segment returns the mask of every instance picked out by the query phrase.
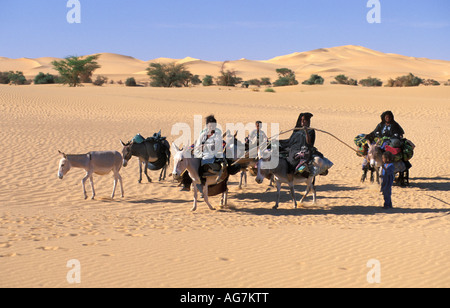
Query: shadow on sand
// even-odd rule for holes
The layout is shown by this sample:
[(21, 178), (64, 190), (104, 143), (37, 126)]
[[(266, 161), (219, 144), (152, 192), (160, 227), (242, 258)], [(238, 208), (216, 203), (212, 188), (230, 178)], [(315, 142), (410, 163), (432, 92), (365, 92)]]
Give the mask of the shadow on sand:
[(261, 216), (267, 215), (274, 216), (299, 216), (312, 215), (316, 216), (321, 215), (374, 215), (382, 213), (387, 214), (443, 214), (439, 216), (443, 216), (450, 215), (450, 209), (440, 209), (418, 208), (395, 208), (386, 210), (379, 206), (339, 206), (327, 207), (309, 206), (305, 208), (291, 209), (286, 208), (282, 209), (274, 210), (270, 208), (233, 208), (229, 210), (233, 212)]
[[(424, 190), (431, 191), (450, 191), (450, 178), (448, 177), (414, 177), (416, 178), (411, 178), (410, 181), (411, 187), (416, 187)], [(427, 182), (422, 182), (425, 181)]]

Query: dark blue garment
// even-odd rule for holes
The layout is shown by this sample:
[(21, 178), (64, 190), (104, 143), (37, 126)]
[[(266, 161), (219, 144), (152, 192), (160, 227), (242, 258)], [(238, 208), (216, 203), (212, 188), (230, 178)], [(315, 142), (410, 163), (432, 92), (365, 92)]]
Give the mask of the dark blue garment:
[(390, 164), (384, 164), (384, 166), (382, 174), (382, 179), (381, 190), (383, 194), (384, 198), (384, 207), (392, 207), (392, 202), (391, 197), (392, 191), (392, 187), (394, 180), (395, 172), (395, 168), (393, 163), (388, 163)]

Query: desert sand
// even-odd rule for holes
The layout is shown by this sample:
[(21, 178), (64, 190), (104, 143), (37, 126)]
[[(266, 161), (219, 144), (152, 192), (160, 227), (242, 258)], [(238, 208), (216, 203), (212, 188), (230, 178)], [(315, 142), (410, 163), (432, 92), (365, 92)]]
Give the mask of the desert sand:
[[(0, 141), (2, 150), (0, 186), (0, 287), (238, 287), (450, 287), (450, 167), (446, 161), (450, 148), (447, 138), (450, 125), (450, 87), (368, 88), (337, 85), (283, 87), (272, 93), (239, 88), (201, 87), (170, 89), (144, 87), (130, 88), (117, 85), (70, 87), (60, 85), (2, 86), (0, 90)], [(120, 140), (130, 140), (137, 132), (147, 137), (160, 130), (172, 142), (179, 136), (171, 134), (172, 125), (179, 122), (193, 126), (194, 116), (214, 114), (220, 124), (260, 121), (279, 124), (281, 130), (292, 129), (300, 112), (313, 112), (312, 126), (332, 133), (350, 145), (357, 134), (371, 132), (380, 121), (380, 113), (390, 109), (417, 147), (411, 163), (411, 188), (393, 187), (394, 209), (388, 211), (381, 209), (383, 201), (376, 184), (360, 183), (362, 160), (349, 149), (329, 136), (318, 132), (316, 146), (334, 165), (327, 176), (317, 178), (317, 204), (309, 196), (301, 208), (294, 209), (287, 188), (283, 186), (280, 208), (277, 212), (271, 209), (276, 199), (276, 188), (269, 189), (267, 181), (259, 186), (250, 175), (246, 188), (238, 189), (239, 175), (230, 178), (229, 207), (220, 209), (218, 196), (211, 199), (217, 211), (210, 211), (204, 202), (200, 202), (197, 212), (191, 212), (193, 193), (183, 192), (170, 179), (158, 182), (159, 172), (151, 172), (153, 183), (138, 184), (138, 162), (135, 157), (121, 172), (124, 182), (125, 197), (111, 200), (112, 176), (94, 176), (96, 200), (83, 200), (81, 181), (84, 171), (73, 169), (61, 181), (57, 178), (59, 150), (72, 154), (98, 150), (121, 150)], [(77, 259), (81, 266), (81, 284), (69, 284), (67, 261)], [(370, 284), (367, 278), (370, 269), (366, 264), (374, 258), (381, 264), (381, 283)], [(430, 65), (428, 75), (446, 80), (447, 76)], [(296, 198), (300, 199), (305, 187), (296, 186)], [(254, 69), (265, 70), (262, 65)]]

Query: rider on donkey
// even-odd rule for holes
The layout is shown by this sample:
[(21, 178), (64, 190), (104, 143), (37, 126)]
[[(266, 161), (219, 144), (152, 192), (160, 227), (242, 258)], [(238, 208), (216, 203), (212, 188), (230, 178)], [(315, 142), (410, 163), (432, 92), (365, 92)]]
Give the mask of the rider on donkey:
[(214, 116), (211, 115), (206, 118), (206, 127), (201, 133), (194, 146), (194, 156), (202, 159), (201, 164), (202, 168), (200, 172), (203, 172), (203, 176), (213, 175), (217, 175), (221, 168), (220, 160), (223, 159), (223, 138), (221, 130), (217, 128), (217, 122)]
[(287, 150), (289, 153), (287, 159), (291, 167), (295, 168), (295, 173), (301, 173), (307, 170), (307, 164), (316, 156), (323, 158), (323, 154), (317, 151), (317, 150), (314, 146), (316, 137), (314, 129), (309, 128), (313, 114), (309, 113), (301, 113), (298, 118), (294, 131), (290, 138), (286, 140), (280, 140), (280, 146), (283, 150)]
[[(405, 133), (403, 129), (400, 124), (395, 121), (393, 113), (390, 111), (384, 111), (381, 116), (381, 122), (377, 126), (374, 131), (364, 137), (370, 142), (374, 142), (377, 137), (379, 141), (380, 140), (384, 140), (381, 145), (382, 149), (385, 150), (385, 146), (389, 145), (394, 148), (402, 148), (402, 140)], [(404, 163), (407, 171), (412, 167), (411, 163), (407, 160), (401, 159)], [(404, 173), (400, 171), (399, 184), (404, 185)], [(366, 166), (363, 162), (363, 170)]]

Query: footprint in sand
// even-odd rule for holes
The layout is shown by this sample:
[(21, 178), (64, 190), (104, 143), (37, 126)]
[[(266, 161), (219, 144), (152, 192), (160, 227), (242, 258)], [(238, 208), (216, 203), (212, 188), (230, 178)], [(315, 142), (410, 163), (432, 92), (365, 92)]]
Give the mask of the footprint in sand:
[(2, 255), (0, 255), (0, 258), (7, 257), (14, 257), (19, 256), (18, 254), (14, 252), (15, 253), (10, 253)]
[(0, 248), (7, 248), (11, 247), (11, 244), (9, 243), (0, 243)]
[(81, 245), (86, 247), (89, 246), (95, 246), (99, 244), (94, 242), (92, 243), (84, 243)]
[(41, 246), (43, 247), (39, 247), (35, 249), (40, 249), (46, 251), (55, 251), (61, 249), (60, 247), (54, 246), (55, 247), (47, 246), (45, 247)]
[(226, 262), (235, 261), (233, 259), (224, 257), (217, 257), (216, 259), (219, 261), (228, 261)]

